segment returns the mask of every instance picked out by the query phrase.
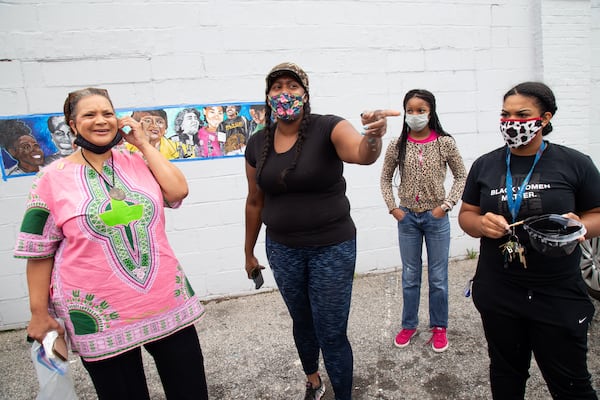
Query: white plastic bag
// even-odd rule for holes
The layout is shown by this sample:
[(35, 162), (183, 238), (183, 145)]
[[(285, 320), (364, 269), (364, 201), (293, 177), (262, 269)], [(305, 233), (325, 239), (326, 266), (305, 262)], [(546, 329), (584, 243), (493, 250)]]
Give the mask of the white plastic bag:
[(36, 372), (40, 387), (36, 400), (77, 400), (78, 398), (75, 392), (73, 382), (69, 372), (69, 360), (64, 361), (52, 353), (53, 343), (57, 338), (58, 334), (47, 334), (48, 339), (43, 339), (44, 345), (34, 340), (31, 349), (31, 356)]

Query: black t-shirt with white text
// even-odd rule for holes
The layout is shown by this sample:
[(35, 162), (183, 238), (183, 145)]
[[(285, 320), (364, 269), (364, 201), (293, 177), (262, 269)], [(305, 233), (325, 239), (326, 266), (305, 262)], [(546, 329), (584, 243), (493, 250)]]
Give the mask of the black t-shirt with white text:
[[(517, 218), (513, 221), (506, 200), (506, 147), (502, 147), (480, 157), (473, 164), (470, 170), (462, 197), (463, 202), (480, 207), (482, 216), (487, 212), (503, 215), (509, 223), (522, 220), (528, 217), (546, 214), (564, 214), (570, 212), (577, 214), (600, 206), (600, 174), (590, 157), (578, 151), (564, 146), (546, 142), (547, 146), (537, 164), (525, 189)], [(580, 273), (579, 267), (581, 251), (578, 247), (568, 256), (554, 258), (545, 256), (533, 249), (530, 244), (528, 235), (521, 224), (515, 228), (520, 243), (526, 247), (527, 269), (517, 261), (508, 264), (506, 269), (500, 246), (508, 240), (508, 236), (498, 239), (482, 237), (480, 243), (480, 254), (476, 278), (490, 280), (506, 278), (531, 286), (546, 284), (572, 278)], [(516, 156), (512, 154), (510, 164), (513, 183), (513, 194), (517, 191), (531, 169), (535, 156)]]

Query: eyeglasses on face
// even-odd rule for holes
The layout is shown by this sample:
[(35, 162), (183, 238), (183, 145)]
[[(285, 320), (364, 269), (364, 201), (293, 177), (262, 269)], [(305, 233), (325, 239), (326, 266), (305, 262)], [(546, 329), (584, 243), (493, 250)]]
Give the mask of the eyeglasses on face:
[(149, 125), (153, 124), (158, 127), (165, 127), (166, 123), (163, 118), (159, 117), (148, 117), (141, 118), (140, 122), (145, 125)]

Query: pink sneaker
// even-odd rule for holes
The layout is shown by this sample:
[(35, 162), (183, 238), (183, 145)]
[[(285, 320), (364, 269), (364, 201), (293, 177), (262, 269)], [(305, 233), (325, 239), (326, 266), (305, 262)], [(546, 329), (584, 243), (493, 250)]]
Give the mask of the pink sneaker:
[(394, 343), (397, 347), (401, 348), (405, 347), (410, 344), (411, 339), (416, 335), (417, 331), (416, 329), (407, 329), (403, 328), (396, 336)]
[(447, 349), (449, 345), (446, 334), (446, 327), (435, 327), (431, 329), (432, 334), (431, 338), (427, 343), (431, 343), (433, 351), (439, 353), (443, 352)]

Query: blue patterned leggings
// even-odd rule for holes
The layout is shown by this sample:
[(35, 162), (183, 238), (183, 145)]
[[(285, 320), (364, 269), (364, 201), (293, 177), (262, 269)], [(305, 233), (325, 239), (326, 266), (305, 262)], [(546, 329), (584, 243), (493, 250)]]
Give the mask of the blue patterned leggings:
[(266, 237), (266, 250), (268, 261), (279, 289), (293, 321), (293, 336), (304, 371), (308, 375), (318, 371), (319, 351), (322, 351), (325, 366), (337, 400), (351, 400), (353, 365), (353, 356), (351, 346), (347, 337), (347, 327), (356, 257), (356, 240), (354, 239), (335, 245), (319, 247), (310, 247), (292, 248), (273, 241)]

